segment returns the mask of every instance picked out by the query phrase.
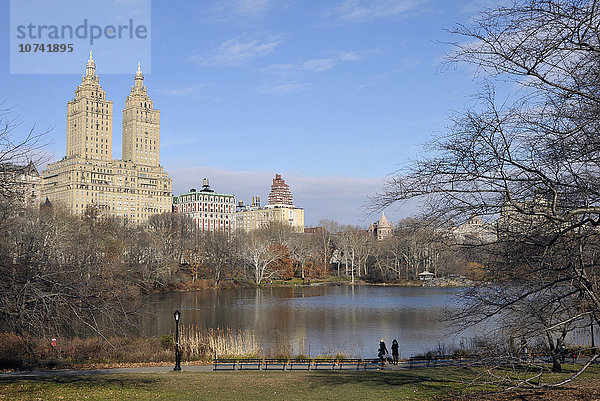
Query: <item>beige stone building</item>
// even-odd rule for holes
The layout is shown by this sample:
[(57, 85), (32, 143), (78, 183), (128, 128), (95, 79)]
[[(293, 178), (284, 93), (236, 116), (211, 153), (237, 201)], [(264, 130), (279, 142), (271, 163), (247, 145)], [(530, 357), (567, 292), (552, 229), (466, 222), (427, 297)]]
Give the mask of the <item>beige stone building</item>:
[(67, 154), (62, 160), (48, 165), (47, 170), (42, 173), (42, 198), (47, 198), (53, 203), (60, 202), (76, 214), (83, 213), (88, 205), (96, 205), (106, 216), (113, 216), (134, 223), (144, 222), (153, 214), (171, 211), (171, 179), (159, 163), (160, 127), (160, 112), (154, 108), (152, 100), (148, 97), (139, 63), (130, 94), (127, 98), (123, 112), (123, 160), (112, 160), (112, 139), (113, 103), (108, 100), (95, 72), (95, 63), (90, 52), (85, 74), (75, 92), (75, 97), (67, 104)]
[(377, 222), (371, 223), (368, 229), (368, 232), (375, 236), (376, 240), (383, 240), (393, 235), (394, 227), (392, 223), (388, 221), (383, 211), (381, 217)]
[(482, 244), (495, 242), (497, 238), (496, 228), (492, 225), (483, 221), (479, 216), (472, 214), (462, 225), (449, 227), (456, 243), (461, 244)]
[(4, 163), (0, 164), (0, 191), (3, 197), (11, 201), (16, 201), (25, 207), (35, 207), (39, 205), (43, 199), (41, 199), (41, 177), (32, 161), (25, 165), (20, 165), (12, 163)]
[(297, 232), (304, 232), (304, 209), (293, 206), (293, 198), (288, 184), (286, 184), (279, 174), (276, 174), (271, 187), (271, 191), (269, 195), (269, 204), (261, 208), (259, 196), (253, 197), (251, 206), (247, 206), (240, 202), (237, 209), (236, 218), (237, 229), (246, 232), (260, 228), (267, 227), (272, 223), (282, 223), (290, 226)]
[(268, 227), (271, 223), (276, 222), (289, 225), (297, 232), (304, 232), (304, 210), (301, 208), (280, 206), (282, 207), (273, 207), (267, 206), (256, 209), (249, 208), (245, 209), (238, 208), (236, 215), (236, 222), (238, 230), (246, 232), (264, 227)]

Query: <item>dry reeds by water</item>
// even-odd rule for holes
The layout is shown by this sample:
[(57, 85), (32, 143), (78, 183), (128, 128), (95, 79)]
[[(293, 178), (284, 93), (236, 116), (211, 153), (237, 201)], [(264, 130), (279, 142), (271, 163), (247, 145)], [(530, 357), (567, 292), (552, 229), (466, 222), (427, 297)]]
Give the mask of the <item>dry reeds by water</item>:
[(236, 330), (215, 328), (203, 329), (195, 325), (180, 327), (180, 344), (183, 355), (192, 360), (209, 360), (213, 358), (254, 357), (258, 357), (262, 355), (263, 351), (257, 342), (253, 333), (248, 330)]
[(172, 336), (154, 337), (114, 337), (103, 339), (98, 337), (78, 338), (57, 338), (56, 345), (52, 345), (51, 338), (40, 338), (0, 332), (0, 369), (23, 365), (32, 366), (70, 366), (86, 364), (152, 363), (159, 363), (174, 360)]
[[(173, 333), (152, 337), (113, 337), (106, 339), (97, 337), (77, 338), (57, 338), (56, 344), (52, 345), (50, 338), (38, 338), (0, 332), (0, 368), (17, 368), (23, 366), (75, 366), (99, 364), (140, 363), (165, 363), (174, 361), (175, 339)], [(310, 345), (304, 338), (293, 344), (288, 337), (280, 335), (274, 335), (267, 349), (261, 345), (251, 330), (238, 330), (226, 328), (202, 328), (196, 325), (180, 326), (179, 341), (183, 362), (200, 361), (209, 362), (216, 358), (311, 358)]]

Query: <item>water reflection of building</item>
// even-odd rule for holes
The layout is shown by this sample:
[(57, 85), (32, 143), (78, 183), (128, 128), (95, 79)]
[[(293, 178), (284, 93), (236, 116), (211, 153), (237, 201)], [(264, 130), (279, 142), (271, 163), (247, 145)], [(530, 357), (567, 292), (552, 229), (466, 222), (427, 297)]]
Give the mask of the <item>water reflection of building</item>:
[(396, 337), (400, 343), (401, 356), (406, 357), (435, 348), (440, 342), (449, 345), (452, 341), (451, 330), (442, 322), (448, 311), (448, 305), (461, 290), (452, 288), (344, 286), (336, 287), (315, 286), (296, 288), (260, 288), (229, 290), (209, 290), (194, 292), (178, 292), (166, 294), (156, 294), (148, 298), (148, 312), (145, 327), (145, 335), (160, 335), (174, 331), (173, 310), (182, 309), (182, 324), (216, 329), (249, 330), (258, 343), (269, 348), (280, 339), (286, 339), (292, 347), (299, 346), (293, 352), (302, 352), (301, 344), (312, 357), (329, 353), (368, 358), (375, 358), (379, 339), (384, 337), (389, 348), (391, 340)]

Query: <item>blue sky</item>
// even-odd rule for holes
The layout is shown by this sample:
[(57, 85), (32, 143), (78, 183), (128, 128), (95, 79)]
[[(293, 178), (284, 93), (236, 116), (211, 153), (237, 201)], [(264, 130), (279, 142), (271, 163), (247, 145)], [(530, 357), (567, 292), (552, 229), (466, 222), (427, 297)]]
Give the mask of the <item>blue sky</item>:
[[(445, 129), (449, 111), (464, 109), (475, 89), (471, 68), (444, 68), (440, 63), (451, 47), (440, 42), (455, 40), (444, 30), (456, 23), (468, 21), (486, 1), (356, 0), (322, 1), (288, 0), (165, 1), (152, 1), (152, 38), (151, 73), (145, 72), (145, 81), (156, 108), (161, 110), (161, 162), (172, 178), (175, 195), (201, 185), (202, 177), (209, 177), (213, 189), (247, 201), (256, 194), (266, 201), (272, 177), (279, 172), (290, 185), (297, 205), (305, 209), (306, 226), (316, 225), (324, 217), (346, 224), (366, 225), (378, 216), (366, 216), (363, 207), (380, 188), (385, 178), (419, 150), (419, 145)], [(20, 117), (22, 130), (35, 124), (39, 130), (53, 126), (47, 151), (53, 161), (64, 157), (66, 145), (66, 102), (71, 99), (85, 69), (85, 59), (81, 60), (81, 74), (10, 75), (8, 57), (0, 63), (0, 98)], [(95, 56), (100, 82), (114, 106), (113, 158), (121, 158), (122, 110), (139, 60), (131, 60), (131, 74), (103, 74), (103, 68), (112, 61)], [(1, 1), (0, 12), (3, 18), (0, 54), (9, 55), (9, 1)], [(386, 214), (393, 222), (415, 211), (414, 205), (387, 209)]]

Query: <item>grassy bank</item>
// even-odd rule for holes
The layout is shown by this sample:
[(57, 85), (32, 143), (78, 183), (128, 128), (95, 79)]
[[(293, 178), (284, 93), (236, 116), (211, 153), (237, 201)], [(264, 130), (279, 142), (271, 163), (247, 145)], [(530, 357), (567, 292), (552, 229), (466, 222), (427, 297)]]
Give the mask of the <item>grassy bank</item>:
[[(495, 390), (493, 386), (471, 383), (484, 372), (480, 369), (435, 368), (400, 371), (346, 372), (207, 372), (200, 373), (174, 372), (163, 374), (123, 374), (67, 377), (13, 378), (0, 378), (0, 398), (15, 400), (138, 400), (164, 400), (168, 399), (187, 400), (281, 400), (331, 400), (335, 399), (352, 400), (434, 400), (455, 399), (460, 396), (469, 399), (479, 399), (485, 397), (487, 392)], [(560, 399), (566, 392), (583, 390), (592, 393), (600, 388), (600, 376), (596, 367), (567, 388), (559, 390), (537, 391), (536, 398), (529, 398), (513, 392), (501, 399)], [(547, 375), (546, 380), (558, 379), (560, 375)], [(486, 395), (494, 399), (499, 395)]]
[(353, 400), (418, 400), (452, 396), (461, 392), (461, 383), (467, 381), (470, 373), (437, 369), (402, 372), (237, 372), (178, 373), (133, 375), (111, 375), (80, 377), (64, 377), (0, 380), (0, 393), (3, 398), (18, 400), (82, 400), (127, 400), (131, 399), (158, 400), (168, 399), (187, 400), (282, 400), (332, 400), (336, 399)]

